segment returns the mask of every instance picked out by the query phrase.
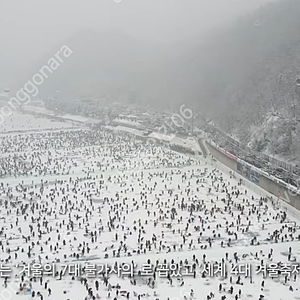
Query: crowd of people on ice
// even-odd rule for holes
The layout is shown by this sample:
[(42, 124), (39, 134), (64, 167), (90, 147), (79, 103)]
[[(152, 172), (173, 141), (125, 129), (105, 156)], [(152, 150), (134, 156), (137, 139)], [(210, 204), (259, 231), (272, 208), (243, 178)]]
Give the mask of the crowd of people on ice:
[[(277, 202), (263, 197), (257, 197), (231, 176), (225, 176), (221, 171), (195, 159), (157, 145), (141, 142), (126, 134), (117, 135), (97, 130), (70, 130), (64, 131), (5, 136), (0, 138), (1, 165), (0, 199), (2, 224), (0, 230), (0, 258), (5, 265), (28, 264), (60, 264), (70, 262), (88, 262), (91, 256), (96, 261), (131, 257), (132, 265), (138, 265), (138, 257), (145, 257), (154, 270), (148, 277), (138, 272), (124, 278), (100, 272), (98, 278), (85, 278), (86, 268), (82, 270), (82, 276), (70, 275), (73, 281), (79, 280), (86, 290), (86, 299), (94, 300), (105, 297), (115, 299), (123, 298), (140, 300), (146, 298), (161, 299), (157, 293), (159, 265), (174, 265), (178, 268), (189, 264), (189, 278), (204, 282), (208, 275), (204, 272), (208, 267), (208, 262), (216, 259), (209, 254), (213, 248), (227, 252), (220, 262), (231, 264), (241, 262), (248, 262), (250, 258), (262, 265), (273, 262), (273, 245), (267, 254), (260, 250), (260, 246), (300, 241), (299, 225), (289, 219), (287, 213), (279, 207)], [(51, 280), (24, 272), (20, 275), (4, 279), (4, 289), (14, 279), (19, 281), (19, 294), (29, 293), (33, 299), (38, 297), (42, 300), (50, 299), (53, 289)], [(243, 281), (254, 282), (253, 276), (237, 276), (236, 280), (227, 272), (216, 277), (223, 280), (206, 296), (207, 300), (215, 298), (218, 290), (220, 299), (240, 299), (243, 294)], [(171, 276), (173, 270), (167, 270), (164, 276), (170, 286), (185, 287), (185, 276)], [(191, 289), (184, 295), (182, 300), (204, 298)], [(174, 259), (178, 253), (200, 253), (201, 257), (195, 254), (189, 259)], [(296, 260), (292, 247), (287, 247), (287, 261), (292, 262)], [(153, 290), (141, 294), (135, 291), (136, 285), (142, 285)], [(262, 280), (260, 300), (264, 298), (264, 290), (268, 280)], [(285, 284), (289, 284), (289, 292), (295, 289), (288, 277), (284, 277)], [(53, 273), (58, 281), (65, 277), (60, 270)], [(19, 184), (9, 184), (9, 178), (18, 178)], [(124, 279), (132, 286), (131, 290), (124, 289)], [(164, 259), (150, 259), (164, 253)], [(246, 247), (256, 247), (257, 251), (249, 252)], [(297, 281), (296, 272), (291, 279)], [(65, 289), (65, 299), (70, 300)], [(284, 262), (276, 262), (279, 266)]]
[[(147, 158), (149, 155), (149, 147), (130, 136), (125, 134), (116, 135), (105, 131), (82, 129), (80, 130), (74, 130), (46, 132), (24, 134), (6, 135), (0, 136), (0, 178), (11, 177), (40, 177), (48, 175), (58, 176), (59, 175), (71, 175), (77, 172), (85, 172), (92, 173), (97, 171), (122, 169), (126, 166), (130, 166), (130, 159), (138, 154), (141, 159), (135, 161), (136, 165), (131, 166), (143, 168), (165, 167), (191, 165), (191, 160), (181, 156), (181, 160), (174, 152), (166, 151), (162, 148), (155, 147), (151, 155), (156, 155), (156, 160), (152, 159), (150, 164)], [(126, 158), (122, 155), (126, 153)]]

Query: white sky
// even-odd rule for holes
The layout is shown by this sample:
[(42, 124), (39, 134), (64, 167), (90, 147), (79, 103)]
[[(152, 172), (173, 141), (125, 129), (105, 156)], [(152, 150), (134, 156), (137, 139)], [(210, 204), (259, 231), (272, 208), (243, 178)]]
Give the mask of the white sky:
[(210, 29), (225, 24), (239, 16), (273, 0), (122, 0), (119, 4), (112, 0), (0, 0), (0, 88), (6, 77), (13, 76), (21, 68), (26, 66), (25, 60), (37, 60), (55, 46), (60, 47), (67, 36), (75, 34), (78, 30), (89, 28), (101, 31), (105, 31), (114, 29), (121, 30), (134, 37), (152, 43), (163, 43), (167, 45), (178, 41), (195, 37), (199, 38), (199, 34), (206, 32)]
[[(35, 36), (42, 32), (43, 29), (50, 29), (51, 33), (61, 37), (66, 33), (70, 33), (78, 28), (91, 28), (103, 30), (114, 28), (121, 29), (135, 36), (156, 41), (175, 40), (184, 36), (194, 34), (220, 24), (252, 9), (271, 1), (272, 0), (123, 0), (119, 3), (114, 2), (114, 0), (36, 0), (0, 0), (0, 26), (2, 33), (13, 34), (24, 33), (25, 28), (30, 38)], [(51, 35), (46, 37), (51, 39), (55, 37)]]

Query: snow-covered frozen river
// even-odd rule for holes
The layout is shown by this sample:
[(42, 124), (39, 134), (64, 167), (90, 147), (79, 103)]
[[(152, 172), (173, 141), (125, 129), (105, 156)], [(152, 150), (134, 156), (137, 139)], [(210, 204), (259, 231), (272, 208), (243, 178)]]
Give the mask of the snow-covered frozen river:
[[(265, 299), (300, 299), (299, 288), (299, 237), (300, 233), (298, 221), (284, 212), (277, 202), (263, 199), (233, 178), (212, 166), (204, 159), (195, 159), (152, 144), (142, 144), (125, 135), (118, 136), (108, 133), (84, 129), (53, 131), (45, 126), (42, 132), (0, 136), (1, 146), (0, 213), (1, 221), (0, 242), (1, 273), (0, 300), (13, 299), (73, 300), (96, 299), (157, 299), (161, 300), (212, 299), (258, 299), (263, 294)], [(135, 263), (134, 276), (130, 278), (121, 274), (105, 274), (105, 264), (113, 266), (116, 261), (126, 264)], [(222, 258), (228, 272), (204, 273), (206, 263), (222, 262)], [(47, 264), (54, 264), (58, 274), (46, 275), (40, 280), (38, 270)], [(27, 275), (21, 276), (22, 268), (15, 266), (19, 263), (36, 265)], [(5, 266), (13, 271), (5, 284), (3, 275)], [(154, 267), (151, 273), (137, 273), (147, 265)], [(79, 267), (80, 274), (72, 275), (75, 265)], [(273, 269), (269, 268), (263, 279), (263, 267), (267, 268), (270, 264)], [(60, 274), (64, 264), (68, 266), (65, 274)], [(244, 268), (249, 265), (252, 269), (251, 274)], [(262, 265), (261, 272), (257, 272), (257, 265)], [(163, 273), (162, 267), (170, 270)], [(20, 284), (25, 287), (19, 291)]]

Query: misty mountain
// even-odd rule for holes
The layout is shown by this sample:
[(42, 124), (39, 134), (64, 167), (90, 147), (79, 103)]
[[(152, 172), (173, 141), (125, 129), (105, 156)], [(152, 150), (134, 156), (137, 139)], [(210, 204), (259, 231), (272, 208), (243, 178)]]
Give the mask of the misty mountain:
[(244, 143), (262, 151), (274, 154), (280, 154), (287, 157), (299, 158), (299, 135), (300, 89), (297, 83), (297, 77), (300, 73), (300, 2), (296, 0), (287, 0), (276, 3), (268, 4), (254, 13), (241, 18), (233, 27), (214, 33), (205, 44), (188, 51), (187, 59), (181, 67), (182, 73), (174, 79), (174, 85), (180, 84), (187, 87), (185, 100), (197, 105), (199, 111), (206, 113), (226, 132)]
[[(193, 105), (198, 112), (212, 118), (216, 124), (226, 132), (242, 142), (259, 150), (274, 154), (280, 154), (290, 158), (299, 158), (298, 133), (300, 129), (299, 124), (299, 109), (300, 93), (296, 78), (300, 73), (300, 2), (296, 0), (286, 0), (268, 4), (254, 12), (241, 18), (234, 24), (211, 33), (205, 37), (201, 35), (192, 39), (188, 38), (179, 43), (162, 45), (143, 42), (121, 31), (109, 31), (81, 30), (55, 47), (33, 65), (30, 75), (36, 73), (64, 44), (74, 51), (49, 78), (40, 87), (40, 95), (51, 95), (58, 89), (62, 91), (65, 98), (71, 99), (78, 96), (95, 97), (105, 97), (108, 101), (126, 99), (130, 94), (134, 93), (139, 104), (149, 104), (164, 108), (183, 104)], [(28, 80), (28, 76), (23, 79)]]

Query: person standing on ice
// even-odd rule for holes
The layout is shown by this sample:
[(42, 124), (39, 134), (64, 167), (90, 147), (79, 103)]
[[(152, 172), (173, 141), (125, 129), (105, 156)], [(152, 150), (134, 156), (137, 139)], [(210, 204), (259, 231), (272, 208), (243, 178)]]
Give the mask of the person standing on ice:
[(261, 283), (261, 290), (263, 290), (265, 285), (264, 279)]
[(222, 283), (220, 283), (219, 286), (219, 292), (223, 291), (222, 290)]
[(95, 282), (95, 287), (98, 292), (99, 289), (99, 281), (97, 279)]

